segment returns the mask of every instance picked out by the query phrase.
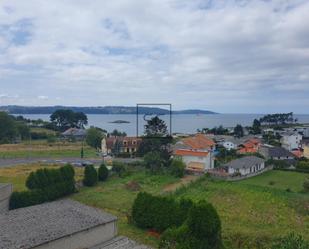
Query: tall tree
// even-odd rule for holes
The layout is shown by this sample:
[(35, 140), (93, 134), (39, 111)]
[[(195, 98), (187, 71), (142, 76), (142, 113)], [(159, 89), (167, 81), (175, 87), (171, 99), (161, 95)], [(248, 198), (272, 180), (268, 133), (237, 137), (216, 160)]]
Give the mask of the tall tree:
[(18, 134), (17, 130), (16, 123), (14, 120), (14, 118), (5, 112), (0, 112), (0, 143), (7, 143), (11, 142), (15, 139)]
[(151, 157), (156, 157), (152, 152), (158, 153), (160, 157), (160, 160), (157, 160), (157, 167), (154, 166), (153, 163), (156, 160), (153, 160), (151, 164), (152, 164), (151, 168), (155, 168), (159, 169), (163, 166), (168, 166), (170, 161), (171, 154), (170, 153), (170, 144), (172, 141), (172, 137), (168, 135), (167, 126), (163, 120), (156, 116), (149, 120), (145, 126), (145, 135), (139, 148), (138, 154), (142, 156), (149, 154), (146, 158), (149, 162)]
[(260, 134), (261, 132), (261, 124), (259, 120), (255, 119), (254, 118), (252, 129), (253, 134)]
[(164, 121), (157, 116), (156, 116), (149, 120), (145, 126), (145, 132), (146, 136), (159, 137), (167, 136), (168, 135), (167, 126)]
[(90, 146), (96, 149), (97, 150), (101, 148), (101, 142), (104, 136), (104, 135), (101, 130), (96, 128), (97, 127), (91, 127), (87, 130), (86, 139), (86, 143)]
[(76, 113), (71, 110), (63, 109), (58, 109), (60, 110), (56, 110), (50, 117), (50, 120), (56, 129), (60, 131), (63, 131), (69, 128), (84, 128), (84, 126), (88, 124), (88, 120), (87, 117), (84, 113), (80, 112), (76, 112)]
[(243, 127), (239, 124), (238, 123), (234, 129), (234, 136), (239, 137), (243, 137), (244, 136), (244, 132)]

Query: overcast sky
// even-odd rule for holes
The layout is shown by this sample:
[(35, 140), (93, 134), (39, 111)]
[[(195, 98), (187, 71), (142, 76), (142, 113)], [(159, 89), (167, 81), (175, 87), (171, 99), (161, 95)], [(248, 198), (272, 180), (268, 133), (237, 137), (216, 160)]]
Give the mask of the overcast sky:
[(111, 105), (134, 105), (138, 103), (172, 103), (174, 109), (200, 108), (225, 113), (261, 113), (294, 111), (296, 113), (309, 113), (309, 0), (251, 0), (71, 0), (0, 0), (0, 105), (14, 104), (23, 105), (67, 105), (88, 106)]

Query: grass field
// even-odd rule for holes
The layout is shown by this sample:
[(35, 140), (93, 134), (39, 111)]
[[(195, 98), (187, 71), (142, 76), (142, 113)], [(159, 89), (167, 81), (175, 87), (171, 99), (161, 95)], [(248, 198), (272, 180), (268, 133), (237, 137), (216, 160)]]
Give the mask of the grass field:
[[(35, 141), (29, 143), (29, 142), (18, 144), (8, 144), (0, 145), (0, 159), (17, 158), (54, 158), (75, 157), (80, 157), (80, 155), (82, 144), (79, 142), (74, 143), (64, 142), (60, 142), (49, 144), (43, 140)], [(84, 158), (92, 158), (97, 157), (95, 149), (85, 145), (84, 148)]]
[[(241, 181), (239, 183), (248, 185), (262, 186), (271, 188), (276, 189), (285, 190), (289, 189), (293, 192), (299, 192), (303, 190), (303, 185), (305, 178), (306, 178), (306, 174), (302, 173), (295, 172), (277, 171), (268, 171), (258, 176)], [(309, 174), (307, 174), (307, 178), (308, 176), (309, 178)]]
[[(140, 191), (146, 191), (157, 195), (161, 194), (165, 195), (170, 194), (177, 198), (186, 197), (195, 200), (207, 200), (215, 206), (220, 216), (222, 223), (222, 235), (227, 249), (268, 249), (273, 240), (292, 231), (300, 233), (309, 241), (309, 195), (299, 192), (305, 175), (301, 173), (274, 171), (240, 182), (231, 182), (215, 181), (204, 177), (184, 187), (179, 188), (173, 194), (163, 191), (181, 181), (168, 175), (150, 175), (142, 170), (138, 170), (122, 178), (114, 176), (92, 188), (82, 188), (79, 193), (75, 194), (72, 198), (88, 205), (100, 208), (119, 217), (119, 233), (156, 248), (159, 240), (148, 235), (147, 231), (142, 230), (129, 223), (130, 211), (134, 199), (138, 192), (130, 190), (126, 184), (133, 182), (140, 184)], [(17, 189), (22, 189), (22, 182), (26, 179), (25, 176), (32, 170), (41, 166), (37, 165), (32, 167), (26, 166), (21, 170), (17, 168), (0, 169), (0, 181), (13, 182)], [(296, 192), (286, 192), (287, 187)], [(83, 173), (79, 171), (77, 174), (80, 179)], [(274, 185), (269, 185), (269, 181), (275, 181)]]

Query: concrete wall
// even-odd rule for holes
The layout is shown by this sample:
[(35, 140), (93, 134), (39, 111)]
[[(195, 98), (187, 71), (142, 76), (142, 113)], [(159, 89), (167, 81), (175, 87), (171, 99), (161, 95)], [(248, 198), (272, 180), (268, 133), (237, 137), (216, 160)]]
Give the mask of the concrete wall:
[(12, 189), (12, 184), (0, 184), (0, 213), (4, 213), (4, 212), (8, 211), (9, 207), (9, 202), (10, 196), (12, 192), (13, 188)]
[(211, 156), (211, 153), (209, 153), (208, 156), (204, 156), (200, 157), (196, 156), (182, 156), (182, 159), (184, 163), (188, 166), (190, 162), (204, 163), (204, 169), (206, 170), (213, 169), (214, 167), (214, 160)]
[(68, 249), (79, 249), (90, 248), (107, 241), (113, 239), (117, 234), (117, 228), (116, 221), (109, 223), (92, 228), (85, 231), (79, 232), (50, 242), (33, 248), (36, 249), (61, 249), (59, 248)]

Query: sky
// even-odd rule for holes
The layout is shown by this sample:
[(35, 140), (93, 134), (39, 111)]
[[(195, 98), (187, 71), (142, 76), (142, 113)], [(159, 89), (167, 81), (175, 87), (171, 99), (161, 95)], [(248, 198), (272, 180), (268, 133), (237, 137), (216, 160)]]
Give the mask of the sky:
[(309, 113), (309, 0), (120, 0), (54, 0), (50, 1), (38, 0), (0, 0), (0, 105), (38, 105), (43, 106), (54, 105), (87, 106), (123, 105), (134, 106), (138, 103), (171, 103), (174, 110), (199, 108), (224, 113), (259, 113), (282, 112)]

